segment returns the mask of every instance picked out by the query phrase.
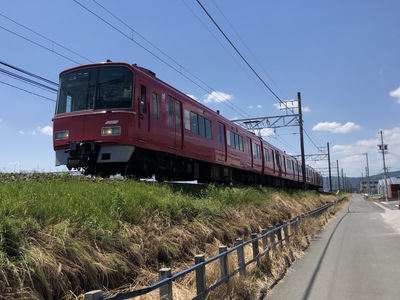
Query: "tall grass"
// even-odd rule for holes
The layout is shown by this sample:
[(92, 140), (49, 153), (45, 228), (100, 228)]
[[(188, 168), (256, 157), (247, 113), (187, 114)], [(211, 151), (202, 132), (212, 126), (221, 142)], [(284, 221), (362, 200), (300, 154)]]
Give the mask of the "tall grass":
[(82, 176), (31, 174), (0, 174), (0, 293), (15, 298), (29, 297), (35, 299), (69, 298), (65, 294), (73, 295), (105, 285), (112, 287), (120, 286), (121, 282), (134, 281), (138, 284), (143, 284), (140, 274), (151, 269), (158, 269), (160, 265), (192, 255), (195, 247), (202, 247), (213, 239), (226, 240), (249, 232), (268, 222), (272, 224), (282, 218), (290, 218), (292, 204), (284, 204), (284, 199), (292, 198), (299, 203), (312, 196), (316, 206), (323, 201), (316, 193), (302, 192), (290, 193), (263, 187), (222, 187), (215, 185), (184, 186), (139, 182), (127, 180), (113, 180), (91, 179)]

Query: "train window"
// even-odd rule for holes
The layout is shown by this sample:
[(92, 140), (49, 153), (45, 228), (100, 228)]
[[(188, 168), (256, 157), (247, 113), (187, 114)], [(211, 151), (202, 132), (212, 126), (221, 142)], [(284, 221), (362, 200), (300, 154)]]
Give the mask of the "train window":
[(140, 113), (146, 113), (146, 86), (142, 85), (141, 86), (141, 90), (140, 107)]
[(181, 103), (177, 101), (175, 103), (175, 107), (176, 125), (177, 127), (181, 127)]
[(256, 145), (256, 157), (258, 158), (262, 158), (261, 150), (261, 146), (257, 144)]
[(256, 158), (261, 158), (261, 146), (255, 143), (253, 143), (253, 147), (254, 151), (253, 156)]
[(205, 119), (205, 126), (206, 136), (208, 139), (212, 139), (212, 132), (211, 121), (210, 121), (207, 119)]
[(225, 126), (223, 124), (219, 123), (218, 124), (218, 140), (219, 142), (224, 144), (225, 142)]
[(199, 116), (198, 117), (199, 130), (198, 134), (205, 137), (205, 121), (203, 117)]
[(276, 155), (276, 164), (280, 166), (281, 166), (281, 161), (280, 156), (277, 152)]
[(190, 115), (189, 111), (185, 109), (184, 112), (184, 116), (185, 120), (184, 118), (185, 129), (190, 130), (191, 126), (190, 121)]
[(242, 151), (244, 151), (243, 137), (231, 131), (229, 131), (228, 146), (230, 146), (232, 148)]
[(159, 119), (159, 107), (158, 94), (155, 92), (153, 92), (153, 116), (155, 119)]
[(193, 132), (201, 136), (205, 137), (209, 139), (212, 139), (211, 121), (201, 116), (200, 116), (193, 112), (191, 112), (191, 126), (192, 132)]
[(174, 122), (174, 112), (173, 101), (172, 99), (168, 99), (167, 108), (168, 118), (168, 122), (169, 124), (173, 124)]
[(264, 159), (265, 161), (269, 161), (270, 159), (269, 150), (266, 148), (264, 148)]
[(197, 134), (198, 134), (198, 118), (197, 114), (196, 114), (192, 112), (191, 113), (191, 128), (192, 132), (193, 132)]

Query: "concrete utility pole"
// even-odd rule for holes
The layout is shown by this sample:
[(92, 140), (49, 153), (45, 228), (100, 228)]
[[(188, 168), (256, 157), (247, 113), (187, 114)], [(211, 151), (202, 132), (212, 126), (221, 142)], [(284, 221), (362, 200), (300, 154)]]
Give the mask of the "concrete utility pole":
[(332, 190), (332, 185), (331, 168), (330, 156), (330, 152), (329, 141), (327, 144), (328, 163), (329, 173), (329, 192), (333, 191)]
[(367, 164), (366, 171), (367, 187), (368, 191), (368, 197), (371, 197), (370, 182), (369, 169), (368, 154), (369, 153), (364, 153), (362, 154), (366, 155), (366, 160)]
[(340, 176), (339, 171), (340, 173), (339, 164), (338, 160), (336, 161), (337, 163), (337, 172), (338, 186), (338, 188), (339, 192), (341, 188), (340, 183)]
[(382, 153), (383, 162), (384, 176), (384, 184), (385, 200), (387, 203), (388, 199), (388, 195), (387, 176), (387, 170), (385, 162), (385, 151), (389, 150), (388, 149), (388, 145), (383, 143), (383, 132), (382, 130), (379, 132), (381, 136), (381, 143), (382, 144), (378, 145), (379, 149)]
[(307, 188), (306, 183), (306, 168), (305, 155), (304, 146), (303, 127), (302, 109), (301, 100), (301, 93), (299, 92), (297, 93), (298, 101), (299, 123), (300, 141), (301, 155), (302, 167), (303, 189), (305, 189)]

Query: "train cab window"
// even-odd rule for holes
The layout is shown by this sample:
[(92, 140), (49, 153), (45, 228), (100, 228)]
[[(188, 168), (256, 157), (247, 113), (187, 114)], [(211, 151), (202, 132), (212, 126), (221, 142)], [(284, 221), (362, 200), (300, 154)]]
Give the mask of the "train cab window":
[(133, 72), (126, 67), (116, 66), (103, 66), (101, 67), (85, 68), (62, 74), (60, 78), (60, 85), (56, 113), (60, 114), (78, 111), (98, 109), (132, 108), (133, 82)]
[(155, 92), (154, 91), (152, 95), (153, 97), (153, 101), (152, 106), (153, 112), (153, 116), (155, 119), (159, 119), (159, 105), (158, 94)]
[(141, 84), (141, 89), (140, 106), (140, 113), (145, 113), (147, 112), (146, 107), (146, 86), (142, 85)]

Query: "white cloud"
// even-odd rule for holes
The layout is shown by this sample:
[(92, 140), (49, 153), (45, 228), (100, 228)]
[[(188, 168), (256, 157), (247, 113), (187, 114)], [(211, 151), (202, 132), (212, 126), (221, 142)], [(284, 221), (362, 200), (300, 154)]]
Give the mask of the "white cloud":
[(25, 133), (25, 132), (21, 130), (20, 129), (19, 134), (24, 135)]
[(197, 101), (198, 101), (197, 97), (191, 94), (188, 94), (186, 95), (193, 99)]
[(42, 128), (38, 127), (38, 131), (42, 134), (44, 135), (48, 135), (52, 136), (53, 132), (53, 128), (50, 126), (46, 126)]
[(47, 126), (43, 127), (38, 127), (29, 134), (34, 135), (35, 135), (39, 134), (52, 136), (53, 132), (53, 128), (50, 126)]
[(233, 100), (234, 96), (232, 94), (228, 94), (223, 92), (215, 91), (214, 91), (210, 94), (205, 95), (204, 102), (205, 103), (210, 103), (212, 102), (219, 103)]
[(254, 106), (255, 105), (249, 105), (248, 108), (251, 109), (255, 108), (260, 109), (262, 108), (262, 105), (258, 105)]
[(269, 128), (263, 128), (265, 129), (261, 129), (255, 130), (255, 134), (258, 136), (265, 137), (275, 136), (276, 135), (273, 129)]
[(347, 122), (346, 124), (342, 125), (341, 123), (333, 122), (321, 122), (316, 125), (311, 129), (314, 131), (328, 131), (334, 133), (348, 133), (352, 131), (358, 130), (362, 129), (360, 128), (362, 127), (352, 122)]
[(400, 104), (400, 87), (398, 87), (398, 88), (392, 91), (390, 91), (389, 95), (397, 100), (395, 101)]
[[(274, 106), (279, 110), (292, 109), (297, 111), (298, 109), (298, 101), (296, 100), (287, 100), (279, 103), (275, 103)], [(311, 112), (311, 110), (310, 108), (306, 106), (302, 106), (302, 112)]]

